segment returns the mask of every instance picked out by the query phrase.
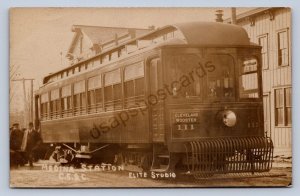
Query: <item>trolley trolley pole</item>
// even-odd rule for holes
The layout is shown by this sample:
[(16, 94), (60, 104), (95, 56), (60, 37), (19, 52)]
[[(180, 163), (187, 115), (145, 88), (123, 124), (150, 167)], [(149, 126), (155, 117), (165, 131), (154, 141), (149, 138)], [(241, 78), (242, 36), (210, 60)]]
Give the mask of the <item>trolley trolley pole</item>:
[(27, 81), (31, 81), (31, 95), (30, 106), (29, 110), (30, 108), (29, 114), (30, 112), (30, 119), (29, 119), (31, 123), (33, 120), (33, 83), (34, 79), (30, 78), (27, 79), (23, 78), (21, 79), (16, 79), (10, 80), (16, 82), (21, 81), (23, 84), (23, 91), (24, 107), (24, 111), (25, 109), (24, 114), (25, 114), (24, 119), (24, 126), (27, 126), (28, 123), (27, 120), (28, 119), (26, 115), (28, 114), (27, 107), (26, 102), (27, 104), (26, 95), (25, 82)]

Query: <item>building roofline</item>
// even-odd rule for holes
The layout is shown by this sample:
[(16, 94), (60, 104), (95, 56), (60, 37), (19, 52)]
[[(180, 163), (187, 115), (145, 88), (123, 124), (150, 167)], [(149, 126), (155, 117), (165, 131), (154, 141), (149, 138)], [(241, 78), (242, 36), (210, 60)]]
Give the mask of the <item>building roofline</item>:
[(121, 27), (114, 27), (102, 26), (86, 25), (72, 25), (72, 31), (75, 31), (76, 28), (83, 28), (81, 27), (85, 28), (83, 27), (92, 28), (100, 28), (115, 29), (125, 29), (140, 30), (151, 30), (148, 28), (137, 28), (131, 27), (133, 28)]
[[(79, 34), (77, 33), (76, 32), (73, 36), (71, 43), (68, 48), (67, 53), (65, 56), (68, 57), (73, 50), (74, 49), (74, 45), (75, 41), (79, 38)], [(71, 30), (74, 32), (76, 31)]]
[[(251, 9), (251, 10), (244, 12), (240, 14), (238, 14), (236, 18), (237, 22), (240, 20), (247, 18), (247, 17), (259, 15), (268, 11), (278, 9), (282, 9), (286, 7), (261, 7), (259, 8)], [(231, 21), (231, 17), (224, 20), (225, 23), (230, 23)]]
[(71, 52), (72, 52), (74, 48), (74, 44), (77, 40), (79, 36), (78, 32), (79, 33), (83, 33), (84, 32), (84, 28), (88, 28), (103, 29), (107, 29), (124, 30), (128, 30), (147, 31), (151, 31), (151, 29), (150, 28), (146, 29), (142, 28), (136, 28), (118, 27), (113, 27), (101, 26), (83, 25), (72, 25), (71, 30), (71, 31), (75, 33), (72, 39), (70, 46), (68, 48), (66, 56), (67, 58)]

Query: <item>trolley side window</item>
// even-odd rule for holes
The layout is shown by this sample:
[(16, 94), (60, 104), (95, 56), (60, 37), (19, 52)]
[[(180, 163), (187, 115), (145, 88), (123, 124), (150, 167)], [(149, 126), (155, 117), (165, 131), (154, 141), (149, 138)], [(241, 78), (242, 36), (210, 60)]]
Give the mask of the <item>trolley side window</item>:
[(259, 98), (259, 88), (258, 81), (259, 83), (258, 76), (258, 66), (257, 59), (252, 57), (250, 58), (242, 58), (241, 60), (239, 84), (240, 84), (240, 98)]
[(49, 100), (48, 93), (48, 92), (41, 95), (41, 108), (40, 106), (41, 112), (41, 119), (43, 120), (47, 119), (48, 115), (48, 104)]
[(60, 102), (59, 97), (60, 99), (59, 90), (59, 89), (55, 89), (50, 92), (50, 117), (53, 118), (57, 118), (59, 115), (60, 107), (59, 100)]
[(63, 86), (61, 89), (61, 103), (62, 115), (63, 117), (68, 116), (70, 116), (72, 107), (71, 98), (71, 85), (66, 85), (68, 86)]
[(125, 107), (128, 108), (138, 106), (143, 102), (145, 93), (145, 87), (144, 68), (144, 64), (143, 62), (139, 62), (125, 67), (124, 72), (124, 97)]
[(120, 69), (119, 69), (112, 71), (105, 74), (104, 77), (104, 99), (105, 109), (108, 110), (121, 109), (122, 107), (122, 95), (121, 78)]
[(74, 94), (73, 98), (74, 110), (74, 114), (77, 115), (83, 113), (85, 110), (86, 97), (85, 92), (85, 81), (84, 80), (74, 83)]
[(102, 102), (101, 79), (101, 75), (97, 75), (99, 76), (95, 76), (88, 79), (88, 109), (89, 113), (92, 113), (97, 111), (102, 108)]

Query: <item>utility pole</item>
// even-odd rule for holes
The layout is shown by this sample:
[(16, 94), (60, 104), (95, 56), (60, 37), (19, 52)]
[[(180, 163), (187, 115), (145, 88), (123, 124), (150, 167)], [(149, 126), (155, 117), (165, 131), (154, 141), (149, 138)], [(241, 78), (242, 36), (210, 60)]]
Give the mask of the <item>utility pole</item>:
[(34, 109), (32, 108), (34, 108), (33, 104), (34, 106), (34, 102), (33, 99), (34, 101), (33, 88), (33, 81), (34, 79), (29, 80), (31, 81), (31, 100), (30, 98), (31, 104), (31, 108), (30, 115), (31, 117), (30, 122), (33, 122), (34, 120), (34, 115), (33, 112), (34, 114)]
[(237, 8), (233, 7), (231, 9), (231, 24), (236, 24), (236, 19), (237, 21), (236, 16), (236, 9)]
[(24, 78), (20, 79), (14, 79), (10, 81), (18, 82), (16, 81), (21, 81), (23, 85), (23, 93), (24, 99), (23, 97), (24, 103), (24, 126), (26, 127), (28, 123), (28, 116), (27, 118), (28, 113), (27, 108), (26, 91), (26, 87), (25, 82), (27, 81), (31, 81), (31, 87), (30, 104), (29, 112), (30, 118), (30, 122), (33, 122), (34, 117), (33, 116), (33, 83), (34, 79), (27, 79)]
[(61, 67), (63, 63), (62, 62), (62, 57), (63, 53), (61, 51), (60, 54), (61, 65)]
[(26, 127), (28, 123), (27, 118), (28, 111), (27, 110), (27, 106), (26, 102), (27, 104), (26, 96), (26, 92), (25, 85), (26, 87), (25, 83), (25, 79), (23, 77), (22, 81), (23, 87), (23, 96), (24, 110), (24, 115), (23, 120), (24, 118), (24, 127)]

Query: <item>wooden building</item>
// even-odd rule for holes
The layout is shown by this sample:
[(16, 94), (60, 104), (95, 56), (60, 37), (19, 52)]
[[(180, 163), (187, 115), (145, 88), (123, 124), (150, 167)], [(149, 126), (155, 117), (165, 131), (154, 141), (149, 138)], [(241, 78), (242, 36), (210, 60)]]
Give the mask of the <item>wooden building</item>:
[[(240, 14), (236, 16), (236, 24), (240, 25), (246, 29), (252, 42), (262, 45), (262, 60), (263, 84), (264, 116), (266, 134), (271, 137), (274, 143), (276, 155), (291, 155), (292, 127), (292, 77), (291, 44), (291, 8), (256, 8)], [(223, 22), (231, 23), (231, 19), (228, 19)]]
[(154, 29), (148, 28), (150, 29), (125, 28), (117, 27), (88, 26), (83, 25), (72, 25), (72, 32), (74, 32), (74, 35), (68, 50), (66, 57), (70, 60), (70, 64), (73, 64), (91, 57), (105, 50), (107, 50), (117, 45), (127, 41), (133, 38), (140, 36), (149, 32)]

